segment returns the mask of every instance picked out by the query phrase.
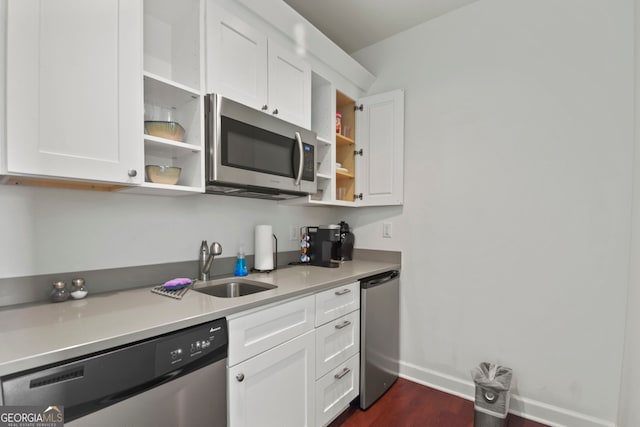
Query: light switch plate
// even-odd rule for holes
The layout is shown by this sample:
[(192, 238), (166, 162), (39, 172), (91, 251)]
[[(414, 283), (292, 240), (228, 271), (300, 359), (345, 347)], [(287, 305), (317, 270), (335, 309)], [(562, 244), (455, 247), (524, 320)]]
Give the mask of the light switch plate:
[(390, 222), (384, 222), (383, 224), (383, 228), (382, 237), (385, 238), (391, 238), (392, 236), (392, 223)]
[(290, 241), (296, 241), (300, 238), (299, 235), (299, 227), (298, 227), (295, 225), (290, 225), (290, 235), (289, 237)]

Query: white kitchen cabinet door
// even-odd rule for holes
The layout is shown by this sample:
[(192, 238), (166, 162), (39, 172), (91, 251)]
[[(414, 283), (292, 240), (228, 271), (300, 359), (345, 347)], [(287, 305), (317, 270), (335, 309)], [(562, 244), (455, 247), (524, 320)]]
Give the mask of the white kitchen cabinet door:
[(292, 52), (272, 42), (269, 42), (268, 57), (268, 96), (269, 112), (284, 120), (301, 126), (307, 129), (311, 128), (311, 65)]
[(143, 132), (142, 45), (142, 0), (9, 0), (7, 14), (7, 173), (12, 174), (139, 184), (143, 180), (141, 136)]
[(228, 369), (228, 425), (232, 427), (310, 427), (315, 425), (315, 374), (315, 329), (298, 337)]
[(362, 111), (357, 111), (356, 120), (356, 132), (357, 138), (356, 151), (362, 150), (362, 155), (356, 155), (356, 192), (358, 196), (357, 206), (394, 205), (403, 204), (404, 132), (404, 93), (401, 89), (390, 92), (374, 95), (360, 99), (356, 103), (363, 106)]
[(212, 0), (208, 0), (206, 14), (206, 54), (207, 92), (219, 94), (256, 109), (268, 108), (267, 104), (267, 37), (217, 4)]

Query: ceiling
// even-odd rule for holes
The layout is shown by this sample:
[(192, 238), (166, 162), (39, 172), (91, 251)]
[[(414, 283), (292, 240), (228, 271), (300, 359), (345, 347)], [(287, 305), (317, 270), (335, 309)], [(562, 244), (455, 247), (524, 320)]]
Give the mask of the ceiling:
[(395, 1), (383, 0), (283, 0), (349, 54), (424, 22), (471, 3), (478, 0), (399, 0)]

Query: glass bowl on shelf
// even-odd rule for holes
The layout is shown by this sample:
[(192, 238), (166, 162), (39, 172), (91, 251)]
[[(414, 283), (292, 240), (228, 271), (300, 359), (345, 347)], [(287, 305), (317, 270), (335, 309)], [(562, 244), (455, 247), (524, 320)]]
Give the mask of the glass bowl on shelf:
[(145, 134), (180, 142), (184, 142), (185, 134), (185, 130), (179, 123), (171, 121), (144, 121)]
[(163, 184), (175, 185), (179, 181), (181, 173), (181, 168), (172, 166), (146, 165), (145, 170), (148, 182)]

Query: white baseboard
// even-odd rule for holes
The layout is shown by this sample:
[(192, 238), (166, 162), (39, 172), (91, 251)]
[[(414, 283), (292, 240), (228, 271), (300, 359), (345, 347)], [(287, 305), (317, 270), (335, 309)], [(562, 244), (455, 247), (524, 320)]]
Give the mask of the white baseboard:
[[(511, 394), (509, 412), (521, 417), (535, 421), (554, 427), (617, 427), (614, 422), (603, 420), (573, 411), (523, 397)], [(404, 362), (400, 362), (400, 377), (465, 399), (473, 401), (475, 389), (473, 382), (464, 380)]]

